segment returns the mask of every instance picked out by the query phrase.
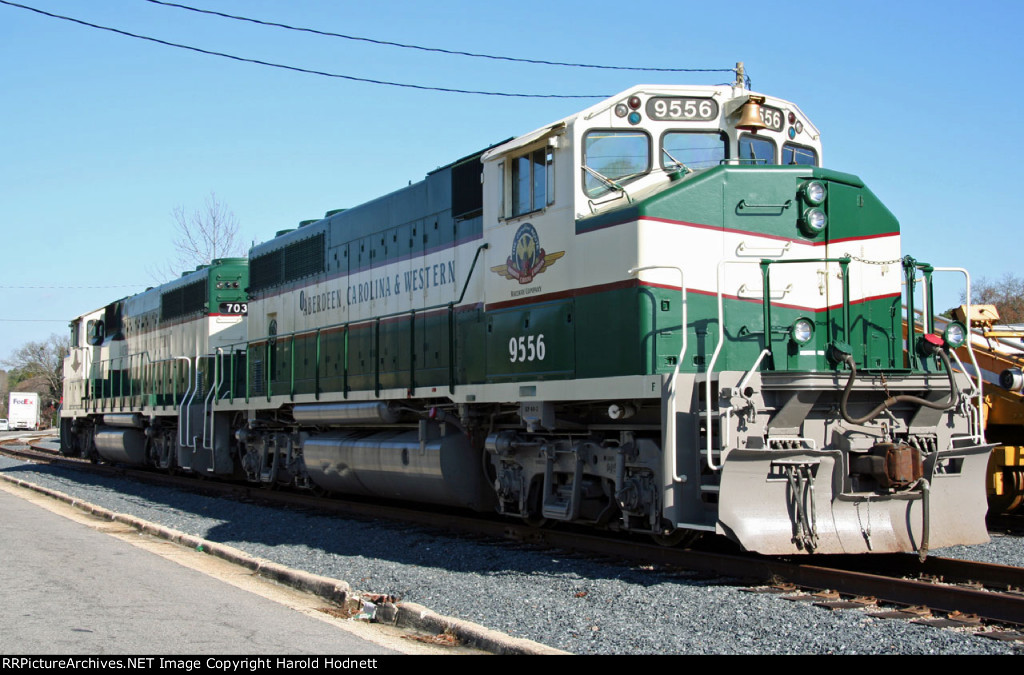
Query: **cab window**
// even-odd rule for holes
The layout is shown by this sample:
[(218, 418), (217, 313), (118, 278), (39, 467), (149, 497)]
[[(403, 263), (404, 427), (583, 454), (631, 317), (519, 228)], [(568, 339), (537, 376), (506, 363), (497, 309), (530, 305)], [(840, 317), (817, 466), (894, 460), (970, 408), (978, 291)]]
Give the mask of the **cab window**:
[(541, 148), (511, 160), (511, 200), (513, 217), (540, 210), (552, 202), (553, 194), (550, 184), (553, 152), (546, 148)]
[(618, 184), (628, 182), (647, 173), (651, 165), (650, 139), (646, 133), (637, 131), (594, 130), (587, 133), (584, 137), (584, 165), (583, 186), (588, 197), (595, 197), (605, 194), (613, 189), (608, 182)]
[(697, 132), (669, 131), (662, 138), (662, 150), (661, 157), (662, 167), (669, 172), (685, 167), (695, 171), (718, 166), (727, 156), (727, 136), (721, 132)]
[(90, 320), (87, 324), (87, 343), (93, 346), (97, 346), (102, 344), (104, 339), (104, 324), (102, 320)]
[(776, 163), (775, 154), (776, 147), (773, 141), (763, 138), (757, 137), (750, 135), (742, 135), (739, 140), (739, 164), (771, 165)]
[(816, 151), (812, 148), (805, 147), (790, 143), (786, 143), (783, 147), (782, 152), (782, 164), (787, 165), (799, 165), (818, 166), (818, 160)]

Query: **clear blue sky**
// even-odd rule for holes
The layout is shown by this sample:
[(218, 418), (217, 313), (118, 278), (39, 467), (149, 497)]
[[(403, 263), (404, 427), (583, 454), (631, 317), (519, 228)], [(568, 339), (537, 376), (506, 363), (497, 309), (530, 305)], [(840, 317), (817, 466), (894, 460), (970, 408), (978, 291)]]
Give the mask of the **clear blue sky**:
[[(174, 207), (198, 208), (211, 191), (236, 214), (246, 241), (264, 241), (276, 231), (392, 191), (461, 156), (572, 113), (596, 100), (533, 100), (418, 91), (289, 72), (157, 45), (0, 5), (0, 233), (0, 360), (24, 342), (64, 332), (69, 318), (145, 288), (172, 251)], [(860, 175), (901, 220), (905, 253), (936, 265), (967, 267), (976, 278), (1018, 274), (1020, 153), (1017, 142), (1003, 148), (1001, 136), (1017, 137), (1022, 129), (1020, 32), (1024, 1), (1005, 1), (715, 2), (640, 3), (523, 1), (503, 3), (473, 1), (182, 0), (183, 4), (340, 33), (458, 50), (572, 62), (661, 67), (730, 68), (744, 60), (754, 89), (795, 101), (823, 133), (825, 166)], [(353, 76), (441, 87), (534, 93), (611, 95), (637, 83), (715, 84), (733, 79), (728, 74), (662, 74), (524, 65), (432, 54), (284, 31), (131, 0), (18, 0), (41, 10), (204, 49)], [(957, 303), (957, 290), (940, 288), (940, 305)]]

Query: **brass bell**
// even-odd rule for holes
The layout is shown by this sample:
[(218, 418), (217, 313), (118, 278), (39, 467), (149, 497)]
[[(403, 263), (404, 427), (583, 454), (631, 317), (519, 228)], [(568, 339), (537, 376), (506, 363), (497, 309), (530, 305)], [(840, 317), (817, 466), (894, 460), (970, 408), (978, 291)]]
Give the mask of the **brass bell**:
[(744, 130), (756, 133), (760, 129), (768, 128), (761, 118), (761, 106), (764, 102), (765, 98), (761, 96), (749, 96), (747, 102), (742, 106), (740, 119), (736, 126), (737, 129)]

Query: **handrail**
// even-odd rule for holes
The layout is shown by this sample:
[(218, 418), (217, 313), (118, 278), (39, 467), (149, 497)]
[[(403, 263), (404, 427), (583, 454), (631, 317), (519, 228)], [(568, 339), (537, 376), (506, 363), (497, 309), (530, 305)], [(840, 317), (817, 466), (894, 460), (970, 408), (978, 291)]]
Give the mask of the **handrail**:
[[(720, 434), (720, 443), (723, 448), (728, 446), (731, 442), (730, 433), (731, 428), (729, 420), (734, 409), (732, 405), (719, 409), (720, 416), (719, 421), (721, 426), (720, 431), (724, 432), (724, 435)], [(736, 388), (739, 392), (743, 392), (750, 379), (760, 366), (763, 359), (767, 356), (771, 355), (771, 351), (766, 348), (761, 351), (753, 364), (740, 381)], [(711, 462), (709, 453), (709, 469), (716, 470), (721, 466), (716, 466)], [(725, 415), (723, 423), (721, 414)], [(706, 422), (710, 425), (710, 419)], [(710, 439), (710, 432), (708, 436)]]
[(290, 365), (290, 371), (289, 394), (290, 400), (294, 401), (295, 391), (295, 355), (296, 351), (295, 346), (295, 338), (293, 335), (289, 341)]
[(772, 355), (772, 325), (771, 292), (769, 268), (773, 264), (839, 263), (842, 269), (843, 287), (843, 324), (844, 336), (848, 336), (850, 329), (850, 311), (848, 266), (852, 258), (844, 256), (839, 258), (821, 258), (777, 259), (763, 258), (759, 261), (745, 260), (721, 260), (717, 267), (717, 287), (718, 339), (705, 373), (705, 397), (706, 461), (709, 468), (714, 471), (722, 467), (714, 462), (712, 442), (712, 379), (714, 368), (725, 341), (724, 328), (724, 308), (722, 287), (724, 283), (724, 270), (726, 265), (759, 265), (762, 273), (762, 296), (764, 331), (764, 347), (751, 370), (742, 380), (746, 383), (764, 358)]
[[(182, 416), (185, 412), (186, 408), (184, 401), (191, 391), (191, 382), (192, 362), (190, 357), (184, 356), (172, 356), (170, 360), (184, 360), (188, 365), (188, 375), (186, 379), (189, 385), (182, 397), (182, 405), (179, 406), (178, 413), (179, 422), (178, 425), (178, 436), (179, 446), (184, 447), (191, 447), (182, 441), (182, 431), (184, 427)], [(177, 377), (174, 378), (175, 388), (177, 383)], [(176, 404), (176, 393), (175, 391), (174, 401)], [(196, 369), (198, 373), (198, 362)]]
[[(978, 418), (976, 435), (980, 444), (985, 444), (984, 426), (981, 422), (981, 416), (983, 408), (983, 378), (973, 349), (970, 326), (966, 326), (967, 332), (967, 338), (965, 342), (977, 379), (977, 397), (976, 412)], [(965, 297), (966, 305), (966, 316), (971, 317), (971, 288), (970, 275), (967, 269), (956, 267), (934, 267), (933, 270), (937, 272), (958, 272), (963, 274), (965, 278), (966, 293)], [(930, 321), (934, 329), (934, 316)], [(931, 295), (931, 288), (929, 287), (929, 295)], [(907, 322), (912, 324), (913, 320)]]
[[(715, 348), (705, 373), (705, 406), (706, 460), (709, 468), (714, 471), (722, 468), (714, 463), (713, 456), (711, 427), (712, 419), (711, 383), (715, 365), (724, 343), (724, 309), (722, 289), (724, 267), (729, 264), (740, 265), (760, 265), (760, 261), (746, 260), (720, 260), (717, 266), (717, 314), (718, 334)], [(766, 347), (770, 347), (770, 332), (766, 327)]]
[(234, 400), (235, 385), (236, 381), (235, 370), (235, 362), (238, 351), (236, 350), (232, 350), (230, 360), (230, 373), (229, 396), (229, 403), (233, 404)]
[[(129, 407), (134, 406), (134, 393), (133, 364), (135, 358), (139, 357), (139, 366), (140, 382), (144, 385), (142, 371), (144, 364), (140, 362), (145, 358), (151, 364), (155, 363), (151, 358), (148, 351), (141, 351), (102, 359), (98, 362), (101, 368), (101, 378), (94, 378), (103, 382), (100, 393), (97, 397), (94, 389), (92, 397), (86, 392), (83, 396), (92, 400), (94, 413), (99, 411), (98, 406), (102, 398), (102, 407), (105, 411), (107, 407), (106, 399), (110, 399), (111, 411), (115, 406), (114, 399), (121, 399), (116, 407), (124, 410), (125, 389), (124, 380), (126, 371), (128, 375), (128, 391)], [(82, 376), (88, 390), (88, 382), (93, 381), (91, 367), (97, 363), (91, 359), (90, 349), (83, 349), (83, 363)], [(109, 378), (112, 370), (119, 372), (118, 381), (120, 385), (118, 395), (114, 394), (112, 380), (109, 395), (106, 392), (106, 383)], [(116, 360), (119, 367), (115, 369), (111, 367)], [(123, 366), (127, 359), (128, 367)], [(144, 397), (144, 386), (141, 393)]]
[[(682, 300), (681, 311), (681, 348), (669, 387), (668, 398), (668, 419), (666, 425), (664, 450), (671, 458), (671, 474), (675, 482), (684, 482), (687, 477), (679, 475), (676, 462), (677, 454), (676, 447), (677, 441), (676, 437), (677, 397), (676, 384), (688, 345), (687, 296), (684, 271), (681, 267), (664, 265), (650, 265), (628, 269), (627, 274), (636, 275), (642, 271), (654, 269), (673, 269), (679, 272), (680, 278), (680, 288)], [(667, 444), (671, 441), (671, 447)]]
[[(216, 401), (219, 396), (219, 391), (221, 382), (220, 379), (222, 375), (220, 364), (223, 352), (223, 347), (216, 347), (217, 354), (214, 357), (214, 372), (213, 385), (204, 400), (203, 411), (203, 439), (202, 448), (208, 450), (213, 450), (213, 442), (214, 428), (212, 410), (211, 400)], [(209, 425), (209, 445), (207, 442), (207, 428)], [(207, 426), (207, 419), (211, 420)]]
[(777, 248), (761, 247), (748, 247), (744, 239), (737, 247), (735, 253), (737, 257), (755, 257), (759, 258), (768, 257), (773, 257), (768, 253), (773, 253), (777, 257), (781, 257), (791, 249), (792, 242), (788, 241), (782, 246)]
[(320, 377), (321, 355), (321, 335), (320, 328), (316, 329), (315, 370), (314, 392), (316, 401), (320, 399)]

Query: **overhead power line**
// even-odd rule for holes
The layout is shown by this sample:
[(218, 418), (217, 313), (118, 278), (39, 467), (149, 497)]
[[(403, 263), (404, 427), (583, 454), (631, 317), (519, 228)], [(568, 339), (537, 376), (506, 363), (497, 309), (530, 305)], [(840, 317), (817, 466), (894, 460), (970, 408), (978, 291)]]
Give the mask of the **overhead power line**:
[(56, 14), (7, 0), (0, 0), (0, 4), (23, 9), (52, 18), (71, 22), (88, 27), (115, 33), (121, 35), (207, 55), (225, 58), (237, 61), (297, 72), (365, 83), (447, 93), (455, 93), (518, 98), (573, 99), (594, 99), (607, 98), (609, 94), (574, 95), (554, 94), (540, 94), (501, 92), (438, 87), (365, 78), (281, 64), (233, 55), (168, 41), (96, 24), (66, 16)]
[(305, 27), (300, 27), (282, 23), (262, 20), (160, 0), (145, 0), (150, 3), (229, 19), (323, 36), (370, 43), (379, 45), (460, 56), (541, 65), (595, 69), (654, 72), (709, 72), (736, 73), (734, 68), (682, 68), (605, 65), (564, 62), (495, 55), (401, 43), (397, 42), (338, 33)]
[(136, 288), (145, 286), (145, 284), (121, 284), (119, 285), (62, 285), (0, 285), (0, 289), (97, 289), (120, 288)]

